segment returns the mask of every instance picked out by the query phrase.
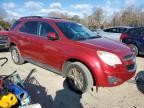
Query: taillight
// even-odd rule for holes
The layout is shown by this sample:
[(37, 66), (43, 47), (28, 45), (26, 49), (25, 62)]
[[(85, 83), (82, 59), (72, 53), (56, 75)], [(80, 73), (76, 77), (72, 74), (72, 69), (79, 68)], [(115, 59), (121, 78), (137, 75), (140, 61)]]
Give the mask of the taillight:
[(124, 38), (125, 40), (128, 36), (128, 34), (124, 33), (123, 33), (120, 38), (121, 42)]

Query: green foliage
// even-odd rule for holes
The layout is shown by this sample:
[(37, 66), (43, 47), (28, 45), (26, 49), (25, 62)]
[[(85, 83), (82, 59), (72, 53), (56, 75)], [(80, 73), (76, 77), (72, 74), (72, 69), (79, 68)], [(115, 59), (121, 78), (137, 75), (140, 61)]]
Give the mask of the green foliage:
[(9, 23), (2, 20), (0, 20), (0, 26), (4, 28), (5, 30), (9, 30), (9, 29), (11, 25)]

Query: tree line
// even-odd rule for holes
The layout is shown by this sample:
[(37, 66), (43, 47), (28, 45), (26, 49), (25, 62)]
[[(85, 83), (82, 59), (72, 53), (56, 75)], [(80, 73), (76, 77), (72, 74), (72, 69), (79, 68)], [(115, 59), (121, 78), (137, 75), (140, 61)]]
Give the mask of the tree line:
[[(105, 12), (106, 11), (99, 7), (100, 8), (94, 8), (92, 13), (91, 15), (83, 14), (83, 18), (81, 18), (77, 15), (73, 15), (73, 16), (68, 15), (68, 13), (52, 12), (51, 12), (47, 15), (50, 17), (60, 17), (67, 20), (71, 20), (77, 22), (78, 22), (86, 26), (91, 29), (101, 29), (113, 26), (130, 26), (135, 27), (144, 26), (144, 8), (142, 7), (137, 8), (133, 6), (129, 6), (129, 7), (122, 9), (118, 12), (114, 12), (112, 15), (108, 16), (109, 13), (105, 13)], [(1, 26), (5, 29), (9, 29), (11, 24), (11, 23), (7, 22), (4, 21), (4, 17), (5, 19), (8, 15), (4, 10), (0, 8), (0, 26)], [(13, 22), (15, 20), (11, 21)]]
[(91, 29), (101, 29), (113, 26), (128, 26), (137, 27), (144, 26), (144, 11), (143, 6), (141, 9), (140, 7), (138, 8), (131, 6), (128, 7), (124, 9), (122, 9), (118, 12), (114, 12), (111, 16), (107, 16), (108, 12), (107, 14), (105, 14), (105, 10), (104, 10), (101, 8), (95, 8), (92, 14), (88, 16), (87, 17), (87, 13), (86, 15), (85, 13), (83, 18), (80, 18), (78, 15), (70, 16), (67, 14), (60, 13), (54, 12), (50, 13), (49, 15), (51, 16), (62, 17), (62, 18), (74, 21), (81, 23)]

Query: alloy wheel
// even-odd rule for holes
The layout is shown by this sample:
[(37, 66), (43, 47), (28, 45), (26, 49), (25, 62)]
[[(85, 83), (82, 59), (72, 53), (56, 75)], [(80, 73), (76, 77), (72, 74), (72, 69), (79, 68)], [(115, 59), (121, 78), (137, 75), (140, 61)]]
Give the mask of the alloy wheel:
[(72, 67), (69, 71), (69, 76), (68, 77), (70, 80), (70, 84), (74, 86), (73, 87), (77, 90), (81, 90), (83, 88), (84, 84), (84, 78), (82, 74), (79, 69), (78, 69), (74, 67), (73, 69)]
[(17, 63), (19, 60), (19, 55), (17, 51), (16, 50), (12, 50), (12, 56), (13, 60)]

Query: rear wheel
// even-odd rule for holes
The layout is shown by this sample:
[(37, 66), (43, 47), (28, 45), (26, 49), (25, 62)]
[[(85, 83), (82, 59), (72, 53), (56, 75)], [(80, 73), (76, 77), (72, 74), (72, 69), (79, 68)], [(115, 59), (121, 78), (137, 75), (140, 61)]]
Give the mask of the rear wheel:
[(136, 56), (138, 55), (139, 51), (138, 52), (138, 47), (136, 45), (130, 44), (128, 45)]
[(10, 49), (11, 51), (11, 55), (14, 62), (16, 64), (20, 65), (24, 63), (24, 60), (21, 55), (19, 50), (16, 46), (12, 46)]
[(70, 63), (72, 64), (68, 65), (67, 72), (67, 79), (66, 77), (69, 86), (71, 89), (79, 93), (83, 93), (92, 88), (93, 86), (93, 78), (90, 71), (89, 70), (85, 65), (79, 62), (73, 62), (75, 63)]

